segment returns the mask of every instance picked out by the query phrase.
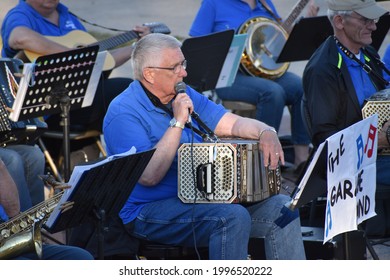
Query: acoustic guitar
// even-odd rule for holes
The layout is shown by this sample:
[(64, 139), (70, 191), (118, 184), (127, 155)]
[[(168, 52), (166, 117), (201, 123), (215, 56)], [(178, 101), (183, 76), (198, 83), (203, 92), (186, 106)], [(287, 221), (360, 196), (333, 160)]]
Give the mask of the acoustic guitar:
[(289, 67), (289, 63), (276, 63), (277, 59), (282, 50), (283, 47), (287, 40), (288, 36), (292, 29), (293, 24), (299, 15), (310, 0), (300, 0), (295, 6), (290, 14), (282, 24), (278, 24), (276, 21), (263, 17), (255, 17), (248, 20), (240, 26), (237, 33), (242, 34), (248, 34), (247, 41), (242, 56), (240, 68), (243, 72), (249, 75), (275, 79), (279, 77), (285, 73)]
[[(84, 31), (79, 30), (75, 30), (70, 32), (63, 36), (44, 36), (47, 38), (57, 43), (70, 48), (74, 48), (92, 46), (99, 45), (99, 51), (109, 50), (126, 43), (134, 39), (140, 38), (139, 37), (138, 33), (134, 31), (128, 31), (100, 41), (97, 41), (93, 36), (88, 33)], [(149, 27), (151, 33), (157, 33), (170, 34), (170, 29), (165, 24), (156, 22), (142, 24)], [(113, 57), (109, 52), (107, 54), (103, 68), (103, 71), (112, 70), (115, 66), (115, 61)], [(43, 54), (35, 53), (24, 49), (23, 53), (27, 60), (31, 62), (36, 60), (36, 59)]]

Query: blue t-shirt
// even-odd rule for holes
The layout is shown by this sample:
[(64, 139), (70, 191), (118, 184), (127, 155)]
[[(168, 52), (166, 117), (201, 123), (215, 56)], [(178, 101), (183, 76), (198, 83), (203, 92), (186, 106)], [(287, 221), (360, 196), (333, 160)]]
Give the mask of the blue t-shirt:
[(4, 57), (14, 57), (18, 52), (18, 50), (14, 50), (9, 47), (8, 40), (11, 32), (14, 28), (23, 26), (31, 29), (45, 36), (63, 36), (73, 30), (79, 30), (86, 31), (85, 27), (81, 23), (76, 17), (70, 14), (67, 7), (60, 3), (58, 4), (57, 8), (59, 15), (59, 26), (52, 23), (41, 15), (29, 5), (23, 1), (20, 1), (17, 6), (10, 10), (5, 17), (1, 29), (1, 34), (3, 43), (3, 47), (1, 55)]
[[(201, 36), (230, 29), (238, 30), (241, 25), (251, 18), (256, 17), (265, 17), (270, 19), (274, 19), (270, 13), (257, 1), (256, 7), (252, 10), (248, 4), (240, 0), (203, 0), (200, 8), (194, 20), (189, 32), (189, 36)], [(280, 18), (271, 0), (266, 0), (267, 3), (276, 17)]]
[[(169, 127), (169, 124), (172, 117), (162, 109), (154, 106), (144, 91), (139, 81), (133, 81), (126, 90), (115, 98), (110, 104), (103, 123), (103, 131), (108, 155), (118, 154), (127, 151), (134, 146), (138, 152), (141, 152), (153, 149)], [(136, 185), (129, 198), (120, 212), (120, 216), (125, 224), (135, 219), (142, 208), (146, 203), (159, 200), (177, 197), (177, 183), (178, 179), (177, 168), (177, 157), (176, 157), (166, 175), (157, 186), (150, 187), (146, 187), (140, 184)], [(203, 95), (197, 92), (191, 88), (187, 87), (187, 93), (190, 97), (194, 105), (194, 110), (198, 113), (201, 120), (212, 130), (214, 130), (221, 118), (226, 113), (226, 109), (222, 106), (216, 104)], [(186, 127), (182, 133), (181, 143), (190, 143), (192, 140), (192, 130)], [(202, 138), (195, 133), (194, 142), (197, 143), (202, 142)], [(194, 119), (192, 125), (199, 129), (198, 125)]]

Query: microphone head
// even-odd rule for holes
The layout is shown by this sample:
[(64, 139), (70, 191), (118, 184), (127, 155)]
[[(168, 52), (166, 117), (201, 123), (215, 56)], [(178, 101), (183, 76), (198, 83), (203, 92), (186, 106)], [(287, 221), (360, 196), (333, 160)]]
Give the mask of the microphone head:
[(186, 93), (186, 84), (183, 82), (179, 82), (175, 85), (175, 89), (174, 87), (176, 94), (182, 93)]

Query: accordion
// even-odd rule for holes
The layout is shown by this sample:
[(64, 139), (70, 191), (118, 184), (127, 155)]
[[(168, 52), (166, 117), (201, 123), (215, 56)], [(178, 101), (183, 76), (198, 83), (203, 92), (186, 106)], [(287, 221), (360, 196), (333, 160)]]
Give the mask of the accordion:
[[(367, 99), (365, 101), (364, 105), (362, 109), (362, 114), (363, 118), (371, 117), (374, 113), (378, 115), (378, 130), (381, 131), (383, 125), (386, 121), (390, 119), (390, 89), (385, 89), (376, 93)], [(390, 154), (390, 149), (383, 149), (380, 154)]]
[(35, 118), (14, 122), (9, 119), (9, 113), (7, 109), (12, 107), (18, 88), (18, 76), (14, 73), (20, 73), (20, 68), (23, 64), (23, 62), (17, 59), (0, 58), (0, 63), (0, 146), (3, 147), (9, 144), (35, 144), (36, 141), (42, 133), (47, 130), (47, 124), (39, 119)]
[(262, 153), (259, 148), (257, 141), (244, 140), (223, 143), (197, 143), (195, 144), (185, 143), (180, 146), (178, 150), (178, 197), (185, 203), (248, 203), (257, 202), (265, 199), (280, 192), (281, 182), (281, 174), (280, 167), (274, 170), (264, 167)]

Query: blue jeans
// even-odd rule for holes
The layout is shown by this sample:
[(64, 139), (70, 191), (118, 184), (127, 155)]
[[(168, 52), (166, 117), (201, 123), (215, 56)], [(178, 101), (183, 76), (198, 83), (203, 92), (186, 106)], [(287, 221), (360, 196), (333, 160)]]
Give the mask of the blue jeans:
[[(42, 260), (94, 260), (93, 256), (87, 251), (83, 249), (78, 247), (59, 245), (43, 244), (42, 255)], [(16, 260), (39, 260), (35, 252), (30, 253), (24, 254), (14, 259)]]
[(209, 247), (209, 259), (246, 259), (248, 255), (248, 243), (250, 237), (265, 237), (265, 251), (267, 259), (305, 259), (299, 216), (297, 211), (292, 212), (283, 205), (291, 199), (283, 195), (277, 195), (246, 208), (239, 204), (183, 204), (177, 197), (148, 203), (141, 211), (135, 221), (133, 234), (137, 237), (156, 242), (173, 245), (178, 245), (190, 247)]
[(37, 176), (44, 174), (45, 161), (43, 153), (37, 146), (23, 145), (10, 145), (5, 148), (0, 148), (0, 157), (3, 161), (18, 188), (21, 206), (21, 211), (24, 211), (41, 202), (44, 200), (44, 185), (42, 180)]
[(266, 79), (258, 77), (249, 76), (238, 71), (235, 81), (231, 87), (217, 89), (217, 94), (222, 100), (241, 101), (256, 105), (256, 119), (262, 121), (278, 130), (280, 126), (285, 106), (290, 106), (291, 118), (291, 124), (292, 140), (293, 144), (305, 145), (310, 143), (310, 138), (306, 130), (302, 119), (301, 110), (301, 101), (303, 94), (302, 82), (300, 77), (293, 73), (287, 72), (279, 78), (274, 80)]

